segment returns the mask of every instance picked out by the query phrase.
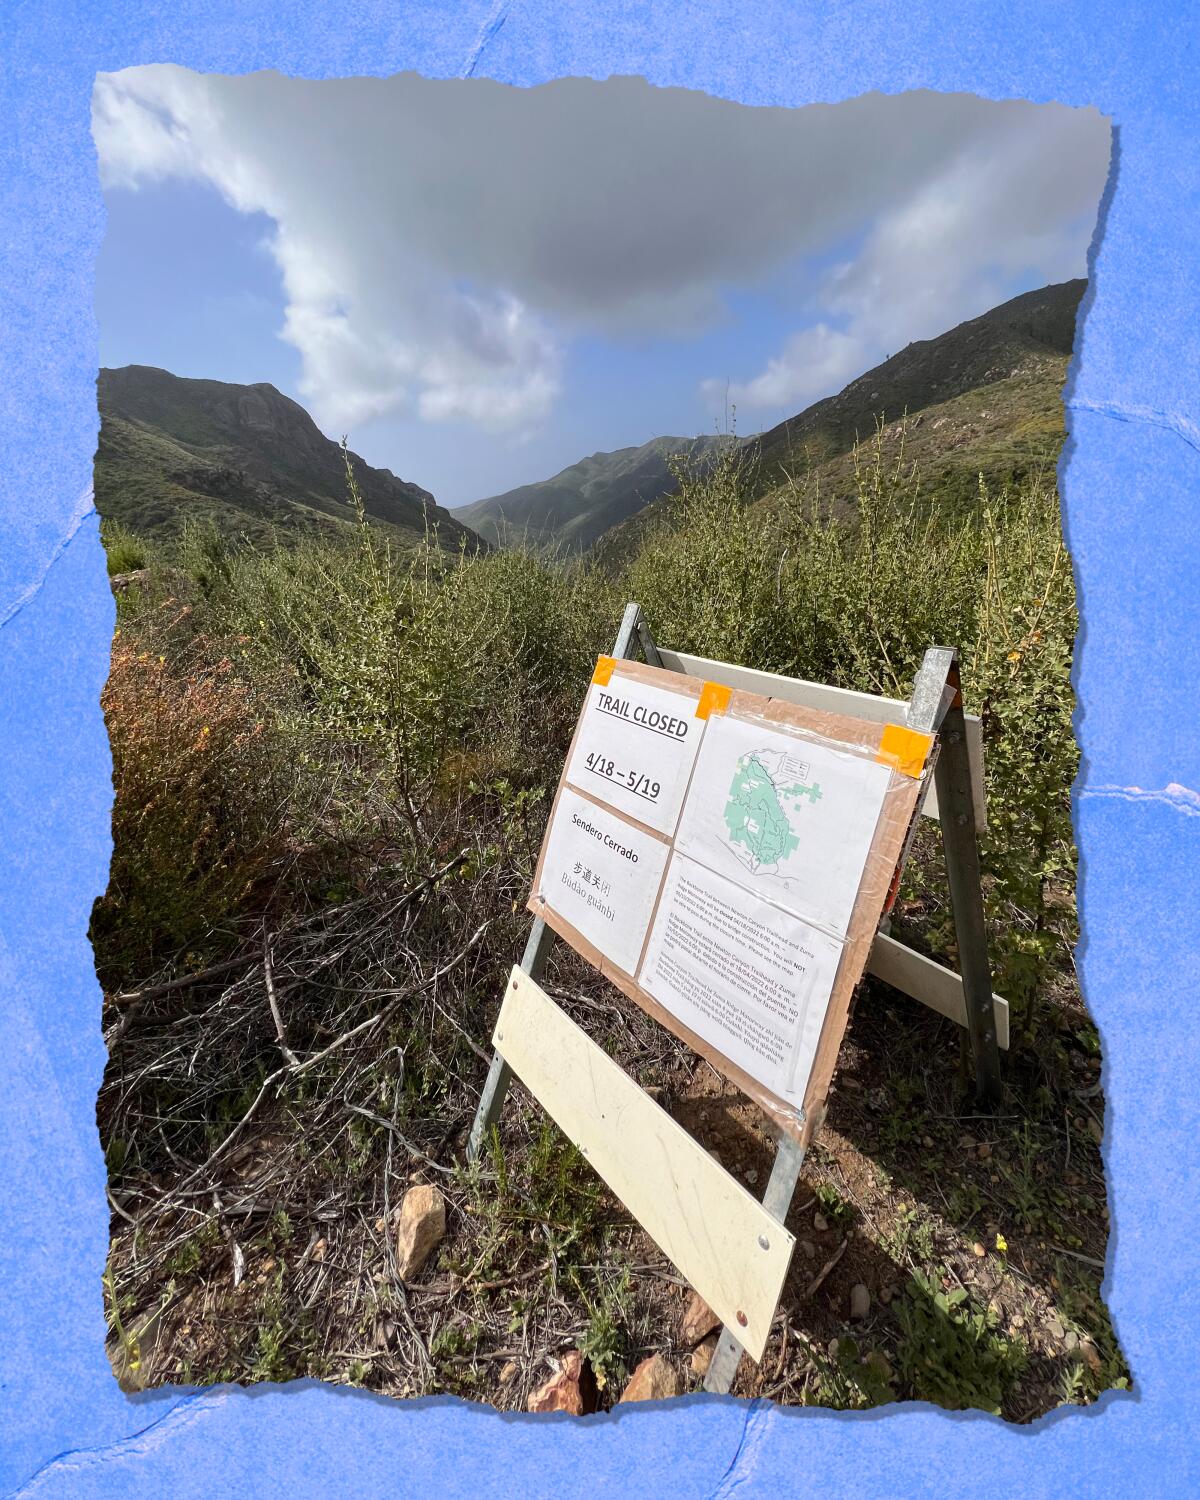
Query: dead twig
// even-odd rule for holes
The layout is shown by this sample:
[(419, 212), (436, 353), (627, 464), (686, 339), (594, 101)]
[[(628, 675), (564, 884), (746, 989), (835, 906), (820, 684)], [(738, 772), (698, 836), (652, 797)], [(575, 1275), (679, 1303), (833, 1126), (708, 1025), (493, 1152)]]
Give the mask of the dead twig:
[(274, 1023), (280, 1049), (288, 1063), (295, 1067), (299, 1067), (299, 1059), (289, 1046), (285, 1027), (280, 1009), (274, 980), (272, 956), (272, 940), (263, 929), (263, 962), (264, 982), (269, 1006)]

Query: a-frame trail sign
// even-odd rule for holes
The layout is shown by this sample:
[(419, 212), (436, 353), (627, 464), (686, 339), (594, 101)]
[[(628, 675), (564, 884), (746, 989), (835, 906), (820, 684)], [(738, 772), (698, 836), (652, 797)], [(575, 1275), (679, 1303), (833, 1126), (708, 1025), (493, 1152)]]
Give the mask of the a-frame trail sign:
[[(906, 703), (676, 653), (657, 644), (637, 604), (628, 605), (611, 656), (599, 658), (554, 801), (529, 903), (535, 918), (523, 958), (510, 976), (493, 1036), (495, 1050), (469, 1140), (469, 1159), (479, 1157), (514, 1072), (724, 1324), (704, 1385), (710, 1392), (729, 1392), (743, 1353), (762, 1358), (795, 1243), (784, 1225), (807, 1149), (819, 1130), (856, 987), (867, 972), (956, 1021), (968, 1031), (980, 1101), (991, 1106), (1000, 1095), (999, 1049), (1008, 1043), (1008, 1004), (991, 990), (976, 832), (985, 826), (980, 725), (964, 714), (956, 650), (930, 647)], [(760, 1202), (652, 1099), (542, 990), (538, 982), (556, 934), (762, 1107), (779, 1145), (764, 1196)], [(940, 820), (961, 976), (890, 937), (888, 916), (919, 815)]]

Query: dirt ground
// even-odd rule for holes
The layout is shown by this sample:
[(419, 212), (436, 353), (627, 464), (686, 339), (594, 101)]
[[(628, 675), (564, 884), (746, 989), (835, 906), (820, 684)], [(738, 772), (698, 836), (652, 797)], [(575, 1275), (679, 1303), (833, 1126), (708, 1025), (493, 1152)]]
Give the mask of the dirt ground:
[[(466, 1135), (483, 1070), (482, 1048), (456, 1111), (427, 1119), (418, 1139), (362, 1108), (335, 1140), (306, 1141), (285, 1108), (258, 1120), (229, 1155), (218, 1185), (180, 1198), (167, 1171), (153, 1185), (162, 1213), (114, 1212), (108, 1290), (113, 1365), (126, 1386), (274, 1381), (309, 1375), (400, 1396), (447, 1392), (519, 1411), (568, 1349), (581, 1348), (599, 1379), (601, 1409), (613, 1403), (638, 1361), (658, 1351), (676, 1367), (683, 1391), (700, 1389), (702, 1359), (679, 1334), (688, 1287), (518, 1085), (511, 1090), (499, 1134), (482, 1169), (464, 1168)], [(971, 1104), (959, 1028), (872, 982), (857, 1000), (820, 1137), (808, 1156), (787, 1222), (798, 1243), (763, 1362), (741, 1361), (734, 1394), (847, 1409), (912, 1398), (990, 1409), (1025, 1423), (1064, 1402), (1084, 1403), (1129, 1379), (1099, 1291), (1109, 1225), (1100, 1148), (1103, 1115), (1098, 1039), (1079, 1003), (1064, 999), (1052, 1043), (1009, 1065), (1004, 1106), (984, 1117)], [(568, 953), (546, 980), (552, 995), (730, 1170), (761, 1195), (775, 1146), (763, 1113)], [(436, 1184), (447, 1198), (447, 1237), (426, 1267), (407, 1284), (397, 1276), (393, 1225), (403, 1192), (421, 1181)]]

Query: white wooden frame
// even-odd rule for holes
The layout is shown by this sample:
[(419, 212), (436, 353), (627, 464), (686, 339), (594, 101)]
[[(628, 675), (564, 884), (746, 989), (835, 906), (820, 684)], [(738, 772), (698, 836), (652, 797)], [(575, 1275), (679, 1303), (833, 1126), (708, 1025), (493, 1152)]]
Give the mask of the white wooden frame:
[[(783, 1132), (761, 1205), (559, 1010), (537, 983), (555, 934), (538, 917), (520, 965), (513, 969), (493, 1039), (495, 1049), (468, 1143), (468, 1160), (476, 1160), (495, 1122), (514, 1071), (725, 1323), (704, 1384), (713, 1393), (729, 1392), (744, 1351), (761, 1358), (793, 1248), (785, 1222), (807, 1147), (822, 1121), (807, 1121), (802, 1137)], [(875, 723), (893, 723), (938, 736), (935, 776), (921, 811), (941, 823), (963, 978), (890, 937), (882, 923), (865, 969), (968, 1029), (981, 1099), (994, 1104), (1000, 1093), (998, 1046), (1008, 1045), (1008, 1005), (991, 991), (976, 834), (985, 827), (982, 741), (978, 719), (964, 715), (956, 651), (933, 646), (927, 651), (910, 703), (839, 689), (660, 649), (636, 603), (627, 606), (612, 655), (624, 660), (639, 643), (648, 664), (815, 709), (845, 713)]]
[[(840, 713), (872, 722), (908, 725), (909, 702), (833, 687), (669, 650), (658, 646), (658, 665), (681, 674), (827, 712)], [(906, 947), (881, 930), (866, 965), (868, 973), (966, 1028), (968, 1021), (962, 978), (952, 970)], [(975, 829), (981, 832), (986, 829), (981, 722), (977, 716), (964, 714), (966, 752), (969, 764)], [(1007, 1051), (1010, 1044), (1009, 1005), (1003, 997), (993, 994), (992, 1001), (998, 1047)], [(934, 777), (920, 811), (931, 819), (941, 820)]]

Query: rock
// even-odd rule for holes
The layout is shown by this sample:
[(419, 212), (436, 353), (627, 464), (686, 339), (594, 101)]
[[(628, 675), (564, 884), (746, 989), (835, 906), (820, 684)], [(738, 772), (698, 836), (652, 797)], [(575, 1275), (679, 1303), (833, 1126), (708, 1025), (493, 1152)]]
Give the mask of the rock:
[(989, 1142), (981, 1142), (977, 1149), (977, 1155), (979, 1159), (985, 1160), (991, 1157), (992, 1149)]
[(117, 594), (124, 594), (132, 587), (140, 586), (149, 578), (149, 570), (142, 568), (109, 576), (109, 582), (113, 592)]
[(870, 1293), (865, 1284), (859, 1283), (852, 1288), (850, 1295), (850, 1318), (854, 1321), (861, 1321), (867, 1317), (870, 1307)]
[(749, 1168), (744, 1175), (745, 1180), (751, 1187), (757, 1183), (759, 1174), (756, 1168)]
[(983, 1258), (986, 1254), (986, 1250), (982, 1243), (978, 1242), (973, 1242), (972, 1249), (973, 1254), (978, 1258)]
[(501, 1369), (499, 1376), (499, 1381), (501, 1385), (507, 1385), (517, 1373), (518, 1367), (516, 1363), (510, 1360), (505, 1363)]
[(828, 1221), (822, 1213), (814, 1212), (813, 1223), (814, 1231), (818, 1233), (823, 1233), (827, 1231), (829, 1227)]
[(680, 1325), (680, 1341), (688, 1347), (694, 1347), (710, 1333), (720, 1328), (720, 1319), (697, 1292), (693, 1291), (685, 1308)]
[(445, 1201), (440, 1189), (429, 1185), (417, 1185), (406, 1192), (400, 1210), (396, 1246), (398, 1272), (402, 1280), (408, 1280), (415, 1276), (444, 1237), (446, 1229)]
[(805, 1257), (810, 1259), (815, 1257), (816, 1252), (816, 1248), (812, 1241), (805, 1239), (798, 1241), (798, 1248)]
[(690, 1360), (690, 1365), (693, 1375), (698, 1378), (703, 1378), (707, 1373), (717, 1346), (719, 1335), (715, 1331), (704, 1338), (693, 1351)]
[(562, 1357), (558, 1372), (531, 1393), (527, 1402), (527, 1410), (532, 1413), (563, 1412), (578, 1416), (589, 1414), (597, 1409), (598, 1393), (595, 1378), (590, 1366), (578, 1350), (572, 1349)]
[(1094, 1376), (1099, 1376), (1102, 1371), (1102, 1360), (1096, 1344), (1090, 1338), (1082, 1338), (1078, 1346), (1078, 1352)]
[(1065, 1333), (1063, 1342), (1066, 1349), (1069, 1352), (1077, 1348), (1079, 1341), (1079, 1335), (1074, 1329), (1068, 1329)]
[(660, 1353), (641, 1361), (635, 1370), (620, 1398), (619, 1403), (669, 1399), (680, 1394), (680, 1382), (676, 1370)]

